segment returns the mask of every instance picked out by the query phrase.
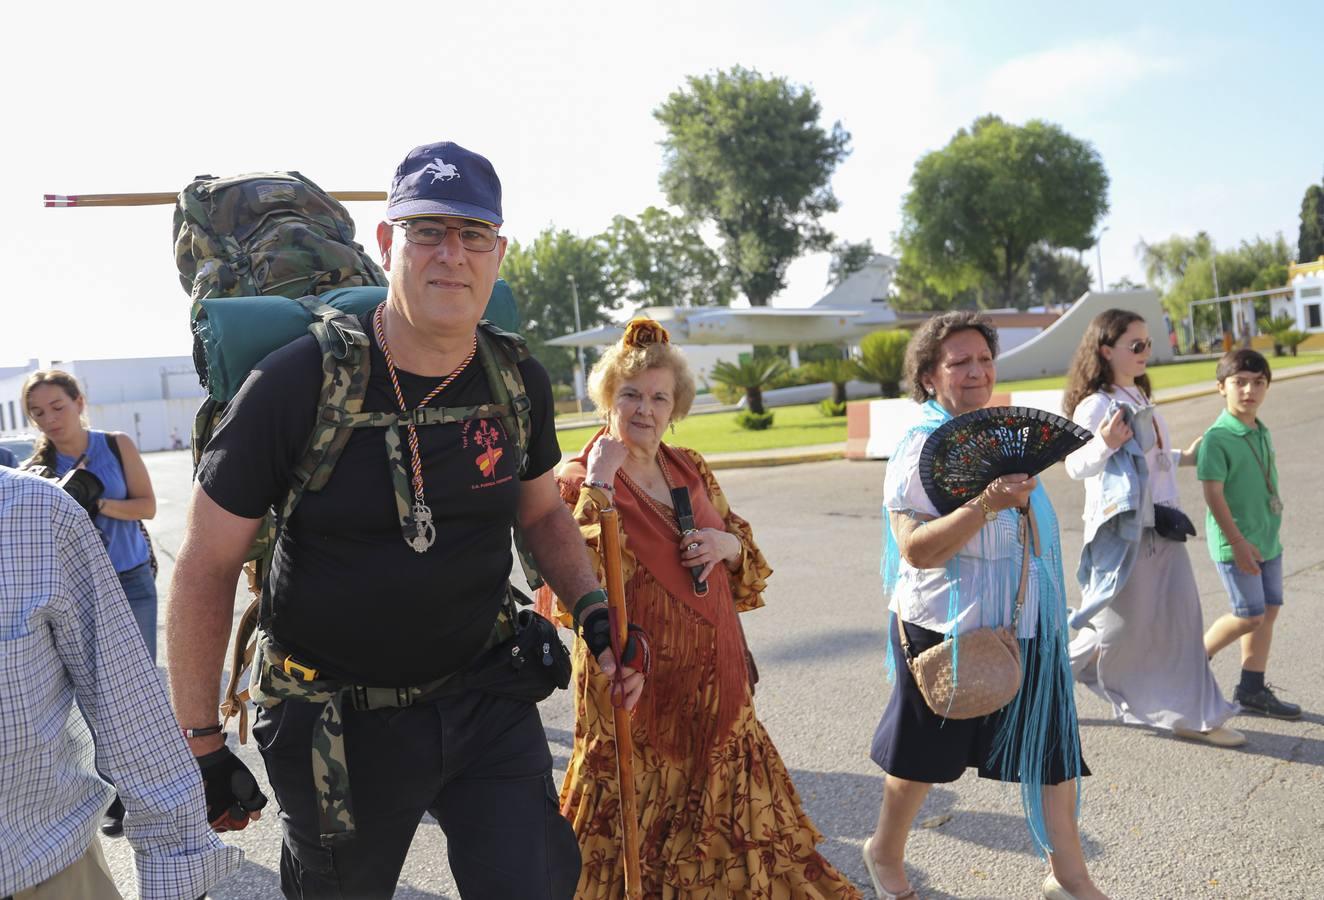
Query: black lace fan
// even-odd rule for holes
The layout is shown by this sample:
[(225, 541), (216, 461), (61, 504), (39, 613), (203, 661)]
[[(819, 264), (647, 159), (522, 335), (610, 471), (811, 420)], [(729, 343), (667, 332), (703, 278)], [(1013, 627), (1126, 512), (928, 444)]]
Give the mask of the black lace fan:
[(992, 481), (1001, 475), (1017, 473), (1035, 475), (1051, 466), (1088, 442), (1093, 434), (1064, 417), (1030, 407), (990, 407), (957, 416), (937, 428), (926, 440), (919, 459), (920, 476), (927, 495), (941, 514), (947, 514), (977, 496)]

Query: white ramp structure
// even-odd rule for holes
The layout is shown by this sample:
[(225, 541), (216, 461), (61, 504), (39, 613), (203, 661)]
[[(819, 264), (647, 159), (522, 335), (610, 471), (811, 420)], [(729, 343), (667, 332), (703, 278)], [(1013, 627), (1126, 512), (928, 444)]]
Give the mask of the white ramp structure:
[(1156, 292), (1145, 289), (1131, 291), (1087, 292), (1055, 322), (1035, 337), (1001, 354), (997, 360), (997, 375), (999, 382), (1027, 379), (1064, 374), (1089, 323), (1099, 313), (1114, 308), (1136, 312), (1146, 320), (1153, 344), (1150, 360), (1153, 364), (1173, 361), (1173, 352), (1169, 340), (1165, 314)]

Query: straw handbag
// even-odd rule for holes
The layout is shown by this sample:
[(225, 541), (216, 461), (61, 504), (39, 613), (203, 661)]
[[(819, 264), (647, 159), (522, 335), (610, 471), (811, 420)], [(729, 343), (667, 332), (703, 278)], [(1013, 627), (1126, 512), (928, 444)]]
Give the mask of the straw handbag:
[[(1002, 709), (1014, 698), (1021, 685), (1021, 661), (1016, 629), (1023, 605), (1028, 576), (1031, 544), (1038, 555), (1038, 535), (1032, 511), (1027, 507), (1021, 516), (1020, 531), (1023, 553), (1020, 577), (1012, 620), (1010, 627), (982, 628), (945, 640), (915, 656), (912, 652), (903, 625), (898, 624), (907, 664), (925, 702), (935, 714), (948, 719), (969, 719), (983, 717)], [(953, 659), (956, 640), (959, 640), (959, 680), (955, 677)]]

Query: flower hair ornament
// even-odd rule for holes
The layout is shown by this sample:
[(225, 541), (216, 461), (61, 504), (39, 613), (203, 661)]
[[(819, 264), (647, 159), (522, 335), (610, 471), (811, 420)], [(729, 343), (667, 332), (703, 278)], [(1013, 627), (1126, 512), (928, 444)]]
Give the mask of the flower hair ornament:
[(668, 331), (655, 320), (644, 318), (638, 318), (630, 321), (626, 327), (621, 341), (625, 346), (640, 348), (653, 344), (666, 344), (670, 342)]

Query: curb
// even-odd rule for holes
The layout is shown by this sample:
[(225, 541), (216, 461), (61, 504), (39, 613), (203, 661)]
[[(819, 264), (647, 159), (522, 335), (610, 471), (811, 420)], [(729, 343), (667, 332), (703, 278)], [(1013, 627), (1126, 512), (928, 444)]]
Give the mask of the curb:
[(723, 469), (771, 467), (813, 462), (829, 461), (845, 458), (845, 447), (792, 454), (769, 456), (734, 457), (727, 459), (704, 457), (710, 469), (716, 470)]
[[(1217, 384), (1197, 388), (1173, 389), (1181, 392), (1154, 398), (1154, 404), (1160, 404), (1198, 398), (1218, 393)], [(1273, 376), (1273, 383), (1291, 379), (1324, 374), (1324, 367), (1304, 366), (1299, 368), (1289, 368)]]

